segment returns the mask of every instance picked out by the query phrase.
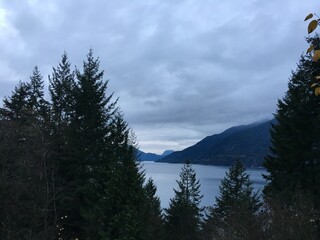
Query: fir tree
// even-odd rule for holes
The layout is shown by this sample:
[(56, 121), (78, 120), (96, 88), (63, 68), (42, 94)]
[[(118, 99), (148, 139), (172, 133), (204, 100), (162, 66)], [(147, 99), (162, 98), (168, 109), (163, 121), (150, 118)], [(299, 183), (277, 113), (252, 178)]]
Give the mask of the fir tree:
[[(264, 192), (268, 198), (280, 199), (284, 206), (290, 206), (296, 193), (302, 192), (311, 197), (315, 208), (320, 209), (320, 179), (319, 175), (320, 169), (320, 98), (314, 95), (313, 90), (310, 86), (315, 80), (315, 76), (320, 75), (320, 65), (313, 61), (311, 54), (307, 54), (302, 56), (295, 72), (293, 72), (288, 85), (288, 89), (284, 98), (278, 101), (278, 108), (275, 117), (277, 122), (272, 126), (271, 133), (271, 138), (272, 146), (270, 155), (266, 157), (264, 164), (268, 172), (266, 178), (268, 182)], [(307, 40), (311, 43), (318, 49), (320, 45), (318, 36)]]
[(226, 174), (226, 176), (221, 182), (219, 188), (220, 192), (220, 196), (216, 198), (216, 204), (210, 211), (205, 224), (204, 231), (207, 236), (214, 236), (218, 238), (237, 239), (255, 239), (255, 236), (252, 236), (254, 232), (255, 215), (261, 205), (259, 198), (258, 193), (254, 193), (252, 183), (242, 163), (238, 159), (233, 166), (229, 170)]
[(30, 95), (30, 87), (28, 83), (22, 82), (20, 81), (18, 85), (15, 88), (10, 97), (5, 97), (3, 101), (3, 107), (0, 109), (1, 119), (26, 121), (26, 116), (28, 112), (28, 99)]
[(43, 86), (38, 69), (31, 77), (31, 82), (25, 83), (20, 82), (10, 97), (4, 100), (4, 106), (1, 110), (0, 115), (0, 170), (0, 187), (1, 195), (6, 197), (0, 199), (0, 203), (1, 207), (0, 212), (1, 225), (4, 229), (1, 232), (1, 239), (48, 239), (52, 237), (55, 225), (54, 222), (54, 197), (56, 193), (51, 176), (53, 171), (51, 158), (50, 141), (49, 133), (46, 122), (49, 115), (47, 106), (47, 102), (43, 99)]
[[(51, 145), (52, 153), (52, 158), (54, 162), (54, 173), (52, 177), (55, 179), (55, 186), (58, 193), (55, 200), (56, 208), (56, 223), (60, 224), (68, 219), (61, 221), (61, 217), (65, 217), (67, 213), (63, 202), (65, 190), (68, 185), (64, 169), (65, 169), (66, 159), (70, 158), (67, 151), (67, 136), (70, 129), (68, 131), (68, 126), (70, 125), (75, 104), (74, 95), (73, 91), (75, 87), (74, 74), (71, 70), (66, 52), (62, 56), (61, 63), (55, 68), (53, 68), (52, 76), (48, 76), (50, 85), (49, 86), (49, 91), (51, 99), (51, 103), (50, 107), (51, 113), (51, 122), (50, 126), (52, 143)], [(58, 229), (62, 229), (61, 225)], [(67, 232), (67, 230), (63, 232)]]
[(29, 82), (30, 89), (30, 93), (28, 101), (29, 107), (32, 112), (32, 114), (45, 124), (49, 123), (49, 103), (45, 100), (44, 95), (44, 83), (43, 78), (37, 66), (35, 66), (32, 74), (30, 77), (30, 84)]
[(136, 160), (134, 139), (131, 135), (128, 127), (121, 114), (117, 114), (113, 121), (110, 139), (111, 158), (111, 163), (107, 169), (109, 177), (109, 179), (106, 183), (107, 185), (104, 200), (101, 206), (104, 206), (105, 220), (104, 224), (105, 228), (105, 233), (104, 237), (107, 239), (148, 239), (145, 229), (149, 227), (145, 217), (146, 207), (147, 200), (143, 186), (144, 180), (144, 174), (140, 172), (139, 164)]
[(29, 82), (19, 82), (12, 94), (9, 98), (4, 98), (4, 106), (1, 110), (1, 114), (3, 118), (14, 120), (20, 119), (25, 121), (28, 117), (28, 121), (35, 120), (35, 118), (43, 123), (48, 123), (49, 119), (49, 114), (48, 110), (49, 104), (44, 97), (44, 83), (43, 78), (37, 66), (35, 66)]
[(73, 92), (75, 85), (74, 78), (74, 74), (70, 68), (70, 64), (68, 60), (68, 56), (65, 52), (62, 56), (61, 63), (55, 68), (53, 68), (52, 76), (49, 76), (49, 80), (50, 84), (49, 89), (51, 98), (52, 116), (52, 121), (55, 127), (55, 132), (58, 132), (68, 124), (69, 125), (74, 109), (71, 107), (75, 105), (74, 99)]
[(162, 225), (159, 199), (155, 195), (155, 186), (149, 181), (144, 187), (144, 175), (136, 158), (135, 142), (128, 126), (116, 107), (116, 102), (112, 102), (112, 94), (107, 96), (107, 83), (103, 79), (103, 71), (99, 71), (99, 60), (94, 58), (91, 49), (80, 73), (77, 69), (74, 80), (66, 54), (62, 56), (62, 61), (50, 77), (50, 92), (52, 103), (50, 107), (44, 97), (44, 87), (42, 77), (36, 66), (28, 83), (20, 83), (10, 97), (6, 98), (0, 112), (0, 208), (1, 239), (51, 239), (55, 237), (61, 239), (140, 239), (161, 239)]
[(59, 165), (59, 174), (62, 178), (63, 192), (59, 202), (64, 216), (68, 217), (62, 221), (65, 227), (65, 237), (75, 237), (93, 239), (97, 239), (101, 231), (103, 215), (98, 206), (103, 189), (103, 182), (107, 180), (108, 176), (104, 168), (110, 162), (107, 143), (110, 135), (110, 123), (114, 113), (115, 103), (111, 101), (112, 95), (107, 96), (107, 82), (103, 80), (103, 76), (104, 72), (99, 70), (99, 59), (95, 59), (91, 49), (83, 66), (83, 72), (76, 71), (77, 82), (73, 91), (74, 101), (71, 102), (72, 113), (69, 126), (66, 130), (66, 156)]
[(146, 215), (146, 221), (148, 224), (145, 230), (148, 237), (148, 239), (153, 239), (157, 240), (164, 239), (163, 219), (160, 204), (160, 199), (156, 195), (157, 188), (154, 184), (153, 180), (150, 178), (147, 182), (144, 188), (145, 189), (147, 205), (146, 206), (147, 210)]
[(242, 205), (252, 213), (256, 212), (260, 206), (258, 193), (254, 193), (253, 188), (253, 182), (249, 178), (249, 176), (241, 162), (238, 159), (233, 166), (229, 170), (226, 174), (226, 177), (221, 181), (221, 185), (219, 187), (220, 192), (220, 196), (216, 198), (215, 211), (222, 219), (230, 215), (232, 211), (236, 211), (236, 207), (242, 207)]
[(199, 206), (202, 196), (200, 193), (200, 185), (199, 180), (196, 179), (196, 174), (190, 163), (185, 163), (180, 174), (180, 181), (177, 181), (178, 185), (178, 189), (176, 191), (174, 188), (175, 196), (170, 201), (169, 208), (165, 210), (166, 212), (165, 220), (167, 239), (182, 240), (186, 240), (190, 239), (194, 240), (199, 239), (200, 227), (202, 214), (202, 210)]

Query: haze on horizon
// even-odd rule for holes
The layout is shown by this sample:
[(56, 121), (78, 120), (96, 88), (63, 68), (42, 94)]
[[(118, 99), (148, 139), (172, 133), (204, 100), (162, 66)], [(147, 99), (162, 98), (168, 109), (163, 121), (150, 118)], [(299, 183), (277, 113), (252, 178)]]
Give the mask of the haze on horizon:
[(130, 126), (135, 133), (141, 150), (161, 154), (165, 149), (181, 150), (197, 142), (206, 136), (221, 132), (230, 127), (270, 119), (276, 108), (277, 99), (284, 95), (291, 72), (295, 68), (300, 56), (308, 48), (305, 41), (307, 24), (303, 20), (306, 15), (319, 7), (318, 2), (310, 0), (304, 1), (295, 0), (289, 1), (264, 0), (224, 1), (213, 0), (165, 1), (156, 0), (148, 1), (104, 1), (100, 0), (88, 1), (83, 0), (77, 1), (32, 0), (24, 1), (13, 0), (0, 2), (0, 64), (0, 98), (10, 94), (19, 80), (28, 80), (34, 66), (38, 65), (48, 87), (47, 77), (60, 60), (63, 52), (67, 52), (72, 65), (80, 68), (89, 48), (93, 48), (95, 55), (100, 57), (101, 63), (100, 68), (105, 70), (105, 79), (109, 80), (109, 90), (119, 97), (119, 104)]

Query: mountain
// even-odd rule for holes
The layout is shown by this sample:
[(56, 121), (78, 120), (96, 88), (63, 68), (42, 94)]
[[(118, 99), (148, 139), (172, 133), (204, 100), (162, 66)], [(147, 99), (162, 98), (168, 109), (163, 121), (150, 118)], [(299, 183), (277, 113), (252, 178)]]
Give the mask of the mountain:
[(164, 157), (174, 152), (173, 150), (166, 150), (162, 153), (161, 157)]
[(275, 123), (275, 120), (265, 122), (239, 126), (230, 128), (220, 134), (216, 134), (207, 137), (194, 145), (183, 150), (174, 152), (158, 160), (160, 162), (179, 163), (183, 163), (188, 160), (195, 164), (203, 164), (212, 165), (229, 166), (234, 163), (235, 159), (239, 158), (246, 166), (253, 167), (258, 167), (262, 166), (264, 157), (269, 153), (270, 135), (270, 131), (271, 123)]
[(142, 151), (137, 149), (137, 156), (139, 157), (140, 161), (156, 161), (174, 152), (173, 150), (167, 150), (165, 151), (160, 155), (152, 153), (146, 153)]

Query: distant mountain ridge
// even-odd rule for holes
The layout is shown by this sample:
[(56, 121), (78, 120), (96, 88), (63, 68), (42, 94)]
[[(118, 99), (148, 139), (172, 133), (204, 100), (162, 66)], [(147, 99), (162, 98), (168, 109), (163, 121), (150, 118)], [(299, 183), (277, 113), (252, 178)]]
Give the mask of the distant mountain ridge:
[(140, 161), (156, 161), (174, 152), (173, 150), (166, 150), (160, 155), (153, 153), (146, 153), (142, 151), (137, 149), (137, 155)]
[(230, 128), (219, 134), (212, 135), (205, 138), (194, 145), (183, 150), (174, 152), (156, 161), (160, 162), (177, 163), (183, 163), (188, 160), (195, 164), (200, 164), (224, 166), (231, 166), (238, 157), (246, 166), (253, 167), (261, 167), (265, 156), (269, 153), (270, 137), (270, 131), (271, 123), (275, 123), (275, 120), (260, 123), (256, 123), (248, 125), (238, 126)]

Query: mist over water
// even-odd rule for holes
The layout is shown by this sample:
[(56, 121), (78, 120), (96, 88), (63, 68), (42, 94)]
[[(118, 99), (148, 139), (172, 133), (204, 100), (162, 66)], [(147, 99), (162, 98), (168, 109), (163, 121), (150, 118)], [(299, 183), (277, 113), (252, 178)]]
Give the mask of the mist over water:
[[(161, 208), (168, 208), (170, 199), (174, 197), (174, 191), (173, 189), (178, 187), (176, 180), (180, 179), (179, 175), (181, 171), (183, 164), (155, 163), (157, 162), (142, 162), (142, 169), (145, 170), (146, 178), (147, 180), (150, 176), (154, 181), (154, 182), (157, 187), (157, 196), (160, 197), (161, 203)], [(201, 202), (201, 206), (212, 206), (215, 202), (215, 197), (219, 195), (219, 186), (221, 181), (225, 176), (226, 173), (229, 169), (229, 167), (212, 166), (202, 165), (192, 165), (193, 169), (195, 169), (197, 175), (197, 179), (200, 180), (201, 188), (201, 194), (204, 194)], [(263, 179), (262, 174), (267, 172), (263, 169), (247, 169), (248, 174), (250, 175), (250, 179), (254, 182), (255, 191), (261, 191), (265, 184), (265, 180)]]

